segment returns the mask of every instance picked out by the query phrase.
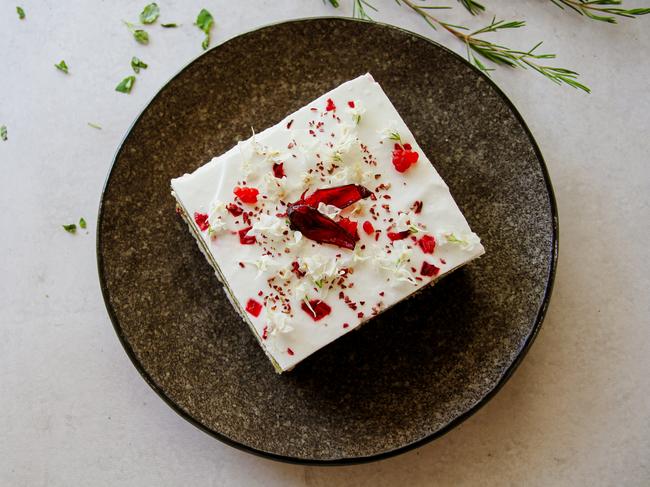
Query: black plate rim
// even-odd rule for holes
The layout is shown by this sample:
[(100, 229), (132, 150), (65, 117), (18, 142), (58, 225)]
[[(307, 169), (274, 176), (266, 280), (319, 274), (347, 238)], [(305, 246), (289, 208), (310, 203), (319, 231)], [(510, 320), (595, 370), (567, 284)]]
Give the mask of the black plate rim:
[[(473, 415), (489, 402), (501, 389), (510, 378), (521, 363), (538, 335), (547, 312), (552, 292), (557, 266), (559, 247), (559, 217), (554, 192), (546, 164), (540, 149), (529, 127), (513, 103), (491, 78), (464, 58), (450, 49), (424, 36), (397, 26), (381, 22), (334, 16), (317, 16), (270, 23), (233, 36), (191, 60), (174, 75), (168, 79), (148, 102), (126, 131), (115, 154), (101, 192), (97, 215), (96, 246), (98, 275), (103, 299), (110, 319), (116, 334), (127, 355), (144, 380), (169, 407), (191, 424), (212, 437), (236, 449), (265, 458), (292, 464), (322, 466), (337, 466), (363, 464), (393, 457), (420, 447), (444, 435)], [(106, 282), (102, 252), (102, 227), (104, 198), (117, 161), (132, 130), (166, 86), (208, 52), (239, 38), (273, 26), (314, 21), (359, 22), (375, 24), (384, 28), (393, 29), (418, 38), (430, 43), (461, 61), (472, 69), (488, 83), (511, 111), (523, 128), (535, 152), (547, 189), (552, 216), (552, 245), (550, 267), (544, 297), (538, 311), (532, 330), (514, 360), (502, 375), (495, 386), (479, 401), (472, 407), (439, 430), (416, 441), (391, 450), (367, 456), (330, 459), (325, 460), (300, 458), (276, 454), (243, 444), (205, 426), (176, 404), (152, 378), (137, 357), (121, 328), (114, 309), (110, 303), (108, 286)]]

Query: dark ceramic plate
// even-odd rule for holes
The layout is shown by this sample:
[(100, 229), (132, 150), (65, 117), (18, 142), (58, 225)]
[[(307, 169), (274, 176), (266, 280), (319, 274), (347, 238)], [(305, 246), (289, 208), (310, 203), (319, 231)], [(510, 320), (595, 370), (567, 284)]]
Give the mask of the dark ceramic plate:
[[(511, 375), (538, 331), (549, 300), (557, 255), (557, 217), (550, 182), (540, 153), (520, 114), (493, 83), (458, 56), (425, 38), (388, 26), (343, 19), (312, 19), (273, 25), (233, 39), (199, 57), (164, 86), (138, 118), (117, 153), (102, 197), (98, 227), (98, 262), (101, 285), (110, 317), (127, 353), (147, 382), (171, 407), (196, 426), (228, 444), (275, 459), (311, 463), (354, 463), (390, 456), (422, 444), (448, 431), (484, 404)], [(264, 129), (329, 89), (368, 71), (379, 81), (448, 185), (473, 229), (484, 239), (487, 254), (414, 298), (393, 308), (362, 328), (311, 356), (291, 373), (277, 376), (252, 334), (235, 312), (182, 220), (175, 215), (169, 179), (191, 171), (250, 135), (250, 125)]]

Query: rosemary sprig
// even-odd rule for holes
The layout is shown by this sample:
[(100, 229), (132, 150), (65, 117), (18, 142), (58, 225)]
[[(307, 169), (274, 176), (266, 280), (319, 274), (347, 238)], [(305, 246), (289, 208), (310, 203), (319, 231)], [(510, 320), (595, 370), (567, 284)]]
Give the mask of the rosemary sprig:
[(454, 25), (440, 20), (430, 13), (431, 8), (415, 4), (412, 0), (396, 0), (398, 4), (402, 2), (421, 16), (431, 26), (435, 29), (436, 25), (443, 28), (466, 45), (468, 59), (477, 67), (487, 74), (494, 69), (485, 65), (477, 55), (497, 65), (504, 65), (510, 67), (530, 68), (554, 82), (558, 84), (564, 84), (590, 93), (590, 89), (577, 80), (579, 74), (572, 70), (545, 65), (538, 62), (539, 60), (554, 59), (554, 54), (540, 54), (537, 50), (542, 43), (540, 42), (527, 51), (517, 50), (488, 41), (477, 36), (506, 29), (520, 28), (525, 25), (525, 21), (506, 21), (493, 18), (490, 24), (472, 32), (466, 34), (467, 27)]
[(480, 3), (473, 0), (458, 0), (472, 15), (476, 15), (484, 11), (485, 11), (485, 7)]
[(593, 20), (601, 21), (614, 24), (617, 23), (616, 17), (635, 18), (641, 15), (650, 14), (650, 8), (635, 8), (629, 9), (621, 8), (622, 0), (549, 0), (563, 10), (565, 6), (572, 10)]
[(353, 10), (352, 15), (354, 18), (358, 18), (368, 20), (373, 20), (368, 14), (365, 9), (366, 6), (376, 12), (379, 10), (376, 8), (366, 0), (353, 0)]

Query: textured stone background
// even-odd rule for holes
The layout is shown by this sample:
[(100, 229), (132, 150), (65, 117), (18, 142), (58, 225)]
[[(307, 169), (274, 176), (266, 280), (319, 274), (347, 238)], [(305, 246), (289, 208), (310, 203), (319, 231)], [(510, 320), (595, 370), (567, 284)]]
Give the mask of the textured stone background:
[[(246, 455), (211, 439), (179, 418), (144, 384), (115, 339), (99, 293), (94, 258), (94, 214), (104, 178), (118, 142), (143, 105), (178, 68), (199, 54), (201, 34), (190, 25), (201, 5), (210, 8), (217, 18), (216, 41), (276, 20), (330, 13), (320, 2), (161, 2), (165, 19), (186, 24), (176, 32), (153, 31), (151, 46), (138, 46), (129, 39), (119, 21), (135, 17), (140, 7), (124, 2), (94, 4), (78, 1), (61, 6), (48, 2), (23, 3), (29, 19), (19, 24), (11, 4), (0, 15), (6, 71), (0, 79), (0, 123), (8, 124), (10, 141), (0, 144), (0, 201), (3, 211), (0, 311), (0, 483), (11, 485), (131, 485), (191, 483), (197, 485), (378, 485), (411, 484), (646, 485), (650, 452), (648, 351), (650, 344), (646, 250), (648, 211), (647, 127), (650, 110), (647, 91), (650, 69), (642, 47), (650, 42), (646, 19), (619, 26), (594, 25), (534, 0), (515, 2), (492, 0), (493, 11), (527, 19), (531, 25), (521, 37), (527, 46), (543, 38), (549, 50), (559, 51), (561, 64), (578, 69), (596, 92), (591, 97), (560, 88), (526, 73), (497, 71), (495, 78), (525, 116), (543, 151), (553, 179), (561, 215), (562, 248), (554, 297), (542, 334), (514, 378), (489, 405), (451, 434), (414, 452), (376, 464), (341, 468), (309, 468), (283, 465)], [(430, 32), (419, 20), (386, 1), (378, 18), (421, 32), (460, 50), (444, 34)], [(135, 53), (150, 63), (130, 97), (113, 92), (114, 84), (129, 73), (128, 59)], [(90, 221), (90, 235), (68, 236), (58, 225), (83, 215)], [(50, 65), (65, 57), (73, 74), (66, 79)], [(90, 120), (105, 127), (100, 133), (85, 126)]]

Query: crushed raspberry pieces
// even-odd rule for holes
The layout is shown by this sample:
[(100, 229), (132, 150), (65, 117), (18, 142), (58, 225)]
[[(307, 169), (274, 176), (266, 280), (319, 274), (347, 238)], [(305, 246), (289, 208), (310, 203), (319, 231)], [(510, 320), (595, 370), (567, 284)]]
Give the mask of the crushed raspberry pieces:
[(294, 121), (292, 118), (287, 124), (286, 126), (288, 130), (289, 129), (290, 129)]
[(336, 107), (332, 99), (330, 98), (328, 99), (327, 100), (326, 111), (332, 111), (336, 110)]
[(255, 244), (256, 242), (256, 238), (253, 234), (252, 236), (247, 235), (248, 232), (252, 227), (249, 226), (238, 231), (240, 242), (243, 245), (248, 245)]
[(418, 200), (419, 201), (415, 201), (412, 207), (415, 214), (419, 214), (422, 210), (423, 204), (423, 202)]
[(206, 231), (209, 227), (208, 216), (207, 214), (195, 212), (194, 215), (194, 220), (197, 225), (201, 231)]
[(349, 323), (343, 323), (343, 328), (347, 328), (349, 327)]
[(301, 278), (305, 276), (305, 272), (301, 271), (299, 267), (300, 267), (298, 262), (296, 261), (295, 261), (291, 263), (292, 270), (291, 268), (291, 271), (299, 278)]
[(354, 101), (348, 101), (347, 103), (350, 108), (355, 108), (355, 104)]
[(246, 187), (235, 187), (233, 192), (243, 203), (252, 204), (256, 203), (259, 192), (256, 188)]
[(243, 209), (237, 205), (233, 203), (229, 203), (226, 207), (227, 211), (233, 216), (235, 217), (239, 216), (243, 213)]
[(426, 262), (423, 262), (420, 274), (424, 276), (431, 277), (438, 275), (440, 269), (434, 265), (430, 264), (425, 261)]
[(353, 236), (355, 240), (359, 240), (357, 229), (357, 222), (349, 219), (350, 218), (341, 217), (337, 223), (341, 227), (351, 235)]
[(282, 161), (279, 163), (274, 163), (273, 166), (273, 173), (275, 177), (279, 179), (285, 177), (285, 174)]
[(262, 334), (262, 339), (265, 340), (268, 338), (268, 327), (266, 326), (264, 326)]
[(291, 348), (287, 348), (287, 353), (291, 356), (295, 355), (294, 354), (293, 350)]
[(374, 228), (371, 222), (369, 221), (365, 221), (362, 226), (363, 229), (365, 233), (369, 235), (373, 233), (374, 232)]
[(328, 304), (321, 300), (314, 299), (309, 301), (309, 305), (303, 301), (301, 305), (302, 310), (311, 316), (314, 321), (318, 321), (324, 317), (330, 314), (331, 308)]
[(406, 238), (410, 235), (410, 231), (408, 230), (404, 230), (406, 231), (396, 232), (387, 232), (387, 236), (391, 241), (402, 240)]
[(422, 250), (426, 254), (433, 254), (434, 250), (435, 250), (436, 242), (434, 237), (429, 235), (424, 235), (418, 242), (418, 244)]
[(249, 299), (247, 302), (246, 307), (246, 311), (250, 314), (255, 317), (259, 316), (262, 309), (262, 305), (260, 303), (253, 299)]
[(402, 173), (409, 169), (412, 165), (416, 163), (419, 157), (418, 153), (412, 150), (411, 144), (403, 144), (403, 145), (396, 143), (394, 147), (392, 160), (393, 164), (395, 168), (398, 172)]

